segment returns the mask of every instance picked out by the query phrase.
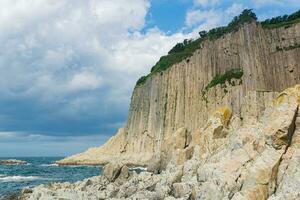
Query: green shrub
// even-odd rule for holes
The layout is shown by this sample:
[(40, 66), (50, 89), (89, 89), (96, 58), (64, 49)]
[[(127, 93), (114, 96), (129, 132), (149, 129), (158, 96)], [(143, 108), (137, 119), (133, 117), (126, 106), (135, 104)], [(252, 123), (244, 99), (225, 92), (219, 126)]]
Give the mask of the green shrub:
[(147, 79), (147, 76), (141, 76), (143, 77), (139, 78), (136, 85), (138, 86), (144, 84)]
[(289, 15), (285, 15), (276, 17), (269, 19), (264, 20), (266, 21), (261, 22), (263, 28), (272, 29), (274, 28), (285, 27), (287, 28), (293, 24), (300, 22), (300, 10), (299, 10)]
[[(195, 51), (201, 47), (201, 43), (205, 40), (209, 39), (210, 40), (215, 40), (225, 35), (225, 34), (237, 31), (242, 25), (246, 23), (250, 23), (257, 20), (255, 13), (253, 13), (251, 9), (245, 9), (241, 14), (233, 18), (233, 19), (227, 26), (214, 28), (209, 31), (199, 31), (200, 38), (193, 40), (189, 40), (185, 39), (182, 43), (177, 43), (168, 53), (168, 55), (162, 56), (158, 62), (151, 68), (151, 72), (146, 76), (141, 77), (137, 82), (137, 86), (143, 85), (148, 78), (154, 74), (164, 71), (173, 65), (182, 61), (192, 56)], [(262, 22), (261, 23), (264, 28), (274, 28), (278, 27), (283, 26), (287, 27), (295, 23), (300, 22), (300, 10), (290, 15), (287, 15), (280, 17), (273, 18)], [(280, 51), (282, 49), (276, 49)]]
[(252, 21), (257, 19), (255, 14), (249, 9), (245, 9), (240, 15), (236, 17), (225, 27), (220, 27), (212, 29), (208, 32), (204, 31), (198, 32), (201, 37), (195, 40), (189, 40), (185, 39), (182, 43), (178, 43), (170, 50), (166, 56), (162, 56), (158, 62), (153, 66), (149, 75), (141, 77), (137, 82), (137, 86), (144, 84), (148, 77), (154, 74), (165, 71), (167, 69), (171, 66), (184, 60), (192, 56), (195, 51), (200, 48), (200, 44), (207, 39), (213, 40), (218, 38), (230, 32), (237, 31), (239, 27), (245, 23), (248, 23)]
[[(231, 80), (234, 79), (241, 79), (243, 75), (243, 70), (240, 68), (231, 68), (233, 69), (226, 70), (224, 74), (219, 74), (214, 77), (202, 91), (202, 99), (206, 101), (207, 103), (207, 94), (210, 89), (218, 85), (222, 86), (220, 87), (224, 90), (224, 94), (228, 92), (226, 88), (226, 81), (229, 85), (234, 86), (235, 86), (235, 82)], [(241, 84), (241, 83), (242, 82), (238, 83)]]
[(228, 33), (238, 31), (239, 27), (242, 25), (246, 23), (249, 23), (257, 20), (256, 14), (252, 12), (252, 9), (246, 9), (238, 16), (234, 17), (232, 21), (225, 27), (218, 27), (210, 30), (207, 35), (209, 38), (209, 39), (213, 40), (219, 38)]

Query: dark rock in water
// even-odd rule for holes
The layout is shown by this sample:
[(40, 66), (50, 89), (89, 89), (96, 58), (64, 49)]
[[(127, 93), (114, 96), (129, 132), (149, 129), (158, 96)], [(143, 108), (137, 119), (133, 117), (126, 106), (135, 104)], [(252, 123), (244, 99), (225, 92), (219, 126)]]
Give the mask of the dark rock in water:
[(0, 160), (0, 165), (24, 165), (29, 164), (25, 161), (23, 161), (14, 159), (11, 159), (7, 160)]

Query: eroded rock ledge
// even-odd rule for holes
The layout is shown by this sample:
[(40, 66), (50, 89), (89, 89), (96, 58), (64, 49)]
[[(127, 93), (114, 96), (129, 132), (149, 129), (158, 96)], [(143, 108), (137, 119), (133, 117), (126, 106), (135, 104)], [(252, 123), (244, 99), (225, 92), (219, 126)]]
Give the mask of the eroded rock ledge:
[(163, 149), (154, 156), (149, 168), (149, 172), (143, 172), (139, 174), (129, 171), (127, 166), (119, 162), (112, 162), (106, 165), (102, 176), (93, 177), (73, 184), (67, 183), (55, 183), (47, 186), (43, 185), (37, 187), (29, 194), (23, 194), (22, 199), (129, 199), (229, 199), (239, 200), (248, 199), (277, 199), (300, 199), (300, 115), (298, 111), (300, 102), (300, 85), (296, 85), (279, 94), (277, 98), (273, 100), (272, 105), (265, 110), (260, 120), (242, 124), (238, 117), (232, 114), (229, 108), (223, 107), (212, 114), (204, 127), (198, 129), (192, 133), (188, 133), (184, 127), (177, 130), (174, 134), (163, 141), (169, 148)]

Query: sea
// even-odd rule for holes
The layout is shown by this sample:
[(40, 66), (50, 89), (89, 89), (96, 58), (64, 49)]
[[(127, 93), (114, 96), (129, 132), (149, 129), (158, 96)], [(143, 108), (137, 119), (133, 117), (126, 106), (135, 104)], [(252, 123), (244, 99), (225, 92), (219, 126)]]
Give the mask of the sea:
[(95, 176), (100, 175), (102, 170), (101, 167), (93, 166), (57, 166), (54, 162), (63, 158), (61, 157), (32, 157), (20, 158), (22, 157), (14, 158), (9, 158), (0, 158), (0, 160), (12, 159), (23, 160), (29, 163), (26, 165), (0, 165), (0, 199), (3, 199), (8, 196), (13, 195), (21, 191), (25, 187), (33, 187), (42, 184), (48, 184), (54, 182), (70, 182), (72, 183), (86, 178)]

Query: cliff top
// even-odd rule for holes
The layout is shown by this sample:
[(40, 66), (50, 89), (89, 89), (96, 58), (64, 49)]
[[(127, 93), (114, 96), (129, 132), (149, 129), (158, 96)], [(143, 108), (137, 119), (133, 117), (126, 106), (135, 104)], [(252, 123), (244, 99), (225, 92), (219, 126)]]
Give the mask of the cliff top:
[[(192, 56), (195, 51), (200, 48), (201, 44), (206, 40), (215, 40), (229, 33), (235, 32), (239, 30), (239, 28), (246, 24), (253, 22), (257, 22), (257, 18), (255, 13), (250, 9), (245, 9), (241, 14), (233, 18), (233, 20), (226, 26), (214, 28), (208, 31), (200, 31), (199, 34), (200, 37), (194, 40), (190, 39), (191, 40), (186, 39), (181, 43), (177, 43), (168, 53), (168, 55), (162, 56), (158, 62), (151, 68), (151, 72), (147, 75), (140, 78), (137, 82), (136, 86), (140, 86), (144, 84), (149, 77), (160, 72), (162, 72), (169, 68), (173, 65), (182, 61)], [(265, 20), (260, 23), (263, 28), (268, 29), (283, 27), (287, 28), (296, 23), (300, 22), (300, 10), (299, 10), (289, 15), (280, 16)]]

